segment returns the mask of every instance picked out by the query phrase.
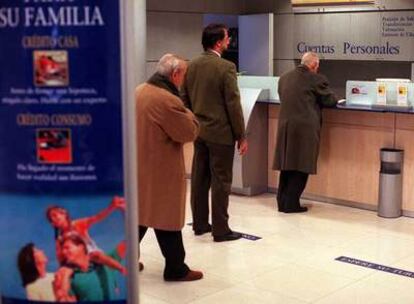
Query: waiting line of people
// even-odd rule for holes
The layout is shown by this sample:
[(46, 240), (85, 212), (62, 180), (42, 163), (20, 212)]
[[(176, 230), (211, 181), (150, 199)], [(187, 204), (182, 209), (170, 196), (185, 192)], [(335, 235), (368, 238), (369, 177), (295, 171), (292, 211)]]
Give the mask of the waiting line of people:
[[(231, 41), (227, 29), (223, 24), (210, 24), (203, 30), (202, 39), (203, 53), (188, 64), (181, 57), (171, 54), (164, 55), (158, 63), (156, 73), (145, 83), (136, 88), (136, 110), (138, 153), (139, 233), (141, 240), (148, 228), (153, 228), (165, 260), (164, 279), (168, 281), (191, 281), (201, 279), (204, 275), (199, 271), (191, 270), (185, 263), (185, 253), (181, 231), (184, 226), (186, 188), (183, 143), (194, 142), (194, 152), (191, 181), (191, 205), (193, 221), (192, 228), (196, 237), (211, 232), (215, 242), (234, 241), (242, 236), (230, 229), (228, 209), (232, 178), (233, 159), (236, 146), (240, 155), (244, 155), (248, 149), (235, 65), (221, 57)], [(299, 199), (306, 185), (308, 174), (315, 174), (319, 143), (322, 106), (336, 106), (337, 99), (329, 88), (326, 78), (318, 73), (319, 59), (316, 53), (305, 53), (298, 67), (282, 76), (279, 82), (279, 94), (281, 102), (277, 143), (273, 168), (281, 171), (277, 200), (279, 212), (294, 213), (308, 211), (300, 205)], [(210, 224), (209, 193), (211, 189), (211, 220)]]

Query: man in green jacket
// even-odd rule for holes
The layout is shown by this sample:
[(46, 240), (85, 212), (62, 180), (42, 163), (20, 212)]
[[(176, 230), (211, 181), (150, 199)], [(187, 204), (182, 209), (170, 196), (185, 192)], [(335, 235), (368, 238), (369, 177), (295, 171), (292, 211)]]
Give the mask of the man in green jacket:
[[(245, 136), (245, 127), (237, 82), (236, 67), (233, 63), (221, 58), (222, 53), (227, 49), (230, 41), (226, 27), (221, 24), (210, 24), (203, 30), (202, 39), (202, 44), (205, 52), (190, 62), (183, 87), (182, 98), (187, 107), (193, 111), (200, 124), (200, 133), (194, 144), (194, 155), (192, 169), (191, 192), (191, 202), (193, 218), (193, 229), (196, 236), (212, 231), (214, 241), (219, 242), (239, 239), (241, 235), (231, 230), (228, 224), (229, 216), (227, 212), (232, 181), (232, 172), (235, 143), (241, 156), (247, 152), (247, 142)], [(208, 224), (209, 212), (209, 206), (208, 197), (210, 186), (212, 194), (212, 225)]]
[[(63, 257), (65, 266), (61, 267), (55, 274), (54, 289), (58, 302), (91, 301), (109, 301), (119, 299), (118, 283), (113, 269), (111, 269), (104, 265), (91, 262), (90, 255), (87, 250), (87, 246), (83, 238), (78, 233), (70, 233), (61, 239), (62, 257)], [(125, 243), (121, 242), (113, 252), (107, 254), (120, 263), (125, 257)]]
[(308, 208), (300, 206), (300, 198), (305, 188), (309, 174), (316, 174), (317, 161), (319, 150), (320, 133), (322, 121), (321, 107), (334, 107), (337, 103), (337, 99), (329, 87), (326, 77), (318, 73), (319, 65), (319, 59), (317, 54), (309, 52), (303, 55), (300, 65), (283, 75), (279, 80), (278, 92), (281, 100), (276, 148), (273, 166), (273, 170), (280, 170), (279, 184), (277, 198), (279, 212), (291, 213), (306, 212)]

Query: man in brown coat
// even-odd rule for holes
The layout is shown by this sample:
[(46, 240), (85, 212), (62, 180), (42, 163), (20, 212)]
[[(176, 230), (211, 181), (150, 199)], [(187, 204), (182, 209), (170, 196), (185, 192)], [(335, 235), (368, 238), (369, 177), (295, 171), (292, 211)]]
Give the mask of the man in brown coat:
[[(190, 63), (183, 88), (182, 97), (187, 107), (193, 111), (200, 123), (200, 133), (194, 144), (194, 155), (192, 168), (191, 189), (191, 203), (193, 218), (193, 229), (196, 236), (212, 231), (215, 242), (235, 240), (241, 238), (240, 234), (232, 231), (228, 224), (228, 211), (229, 197), (232, 181), (232, 172), (235, 142), (240, 154), (244, 154), (247, 150), (247, 142), (245, 136), (245, 129), (236, 74), (236, 68), (233, 63), (221, 58), (221, 54), (228, 48), (229, 39), (226, 27), (220, 24), (211, 24), (204, 29), (202, 36), (202, 44), (205, 52)], [(211, 185), (212, 201), (212, 225), (209, 224), (209, 201), (208, 196)]]
[(154, 228), (155, 234), (165, 260), (164, 277), (165, 281), (189, 281), (201, 279), (203, 274), (198, 271), (193, 271), (184, 263), (185, 255), (181, 231), (184, 225), (185, 215), (185, 209), (186, 187), (183, 148), (183, 143), (192, 141), (197, 137), (199, 130), (199, 125), (193, 113), (186, 109), (178, 95), (178, 90), (184, 79), (187, 67), (185, 61), (174, 55), (166, 54), (160, 60), (157, 66), (157, 72), (145, 83), (136, 88), (136, 104), (138, 155), (139, 226), (139, 239), (142, 240), (149, 226)]
[(319, 59), (317, 54), (310, 52), (304, 54), (300, 65), (280, 77), (278, 91), (281, 103), (280, 109), (276, 148), (273, 166), (273, 170), (280, 170), (279, 184), (277, 198), (279, 212), (291, 213), (306, 212), (308, 208), (300, 206), (300, 198), (305, 188), (309, 174), (316, 174), (317, 161), (319, 150), (320, 133), (322, 120), (321, 108), (325, 106), (330, 107), (337, 105), (337, 99), (329, 88), (327, 78), (318, 73)]

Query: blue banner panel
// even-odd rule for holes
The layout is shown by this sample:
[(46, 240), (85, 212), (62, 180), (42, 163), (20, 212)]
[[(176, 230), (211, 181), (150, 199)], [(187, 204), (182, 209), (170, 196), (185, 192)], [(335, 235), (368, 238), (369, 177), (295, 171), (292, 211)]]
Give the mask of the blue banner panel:
[[(50, 302), (38, 301), (33, 301), (14, 299), (7, 299), (3, 300), (2, 304), (50, 304)], [(123, 304), (126, 302), (122, 301), (112, 301), (111, 304)], [(94, 304), (97, 302), (82, 302), (82, 304)]]
[(77, 0), (34, 1), (0, 0), (0, 120), (2, 124), (0, 131), (0, 189), (29, 193), (38, 189), (58, 193), (117, 191), (122, 188), (121, 88), (119, 5), (119, 1)]
[(0, 230), (0, 290), (4, 303), (55, 302), (79, 302), (126, 303), (125, 236), (124, 223), (122, 127), (121, 106), (122, 91), (120, 43), (120, 0), (0, 0)]

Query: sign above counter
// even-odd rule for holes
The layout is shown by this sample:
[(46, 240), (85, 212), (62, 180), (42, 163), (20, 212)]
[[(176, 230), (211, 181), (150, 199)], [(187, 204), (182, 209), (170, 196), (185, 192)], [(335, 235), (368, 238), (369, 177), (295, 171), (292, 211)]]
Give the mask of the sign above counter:
[(346, 5), (352, 5), (359, 4), (364, 3), (362, 4), (369, 3), (374, 3), (374, 0), (291, 0), (292, 5), (296, 6), (305, 5), (339, 5), (337, 4)]
[(400, 61), (414, 61), (414, 11), (394, 11), (396, 12), (345, 13), (323, 14), (299, 14), (295, 15), (294, 51), (295, 57), (299, 59), (305, 52), (312, 51), (318, 53), (323, 59), (352, 60), (377, 60)]

